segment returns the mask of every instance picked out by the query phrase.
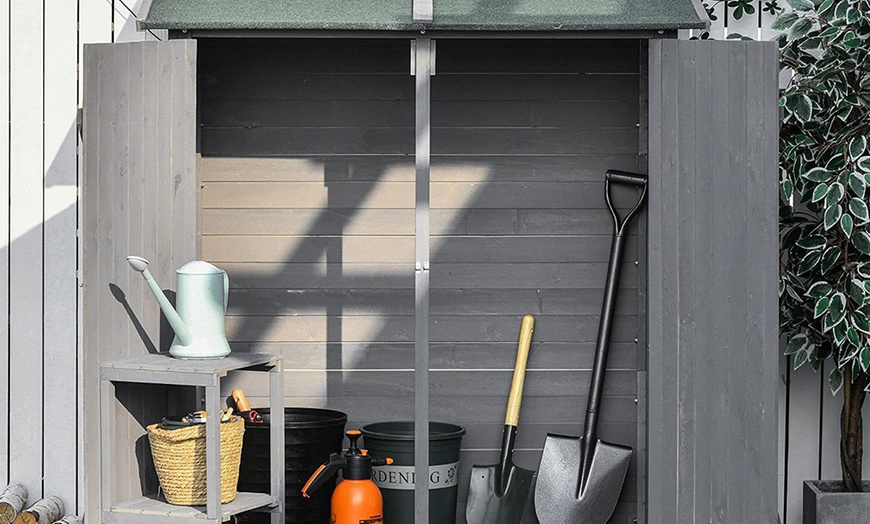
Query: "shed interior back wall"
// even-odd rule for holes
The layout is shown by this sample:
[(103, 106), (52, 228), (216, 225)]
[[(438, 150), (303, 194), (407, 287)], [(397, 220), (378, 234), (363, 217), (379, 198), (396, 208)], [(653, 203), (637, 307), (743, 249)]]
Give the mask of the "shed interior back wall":
[[(199, 108), (201, 123), (201, 256), (226, 269), (232, 281), (227, 332), (235, 350), (278, 351), (286, 357), (286, 405), (328, 406), (349, 413), (349, 428), (370, 422), (413, 418), (414, 258), (414, 81), (410, 74), (408, 41), (277, 40), (201, 40), (199, 50)], [(515, 462), (536, 469), (546, 432), (579, 435), (585, 406), (610, 243), (611, 221), (605, 206), (603, 177), (606, 168), (646, 171), (645, 159), (639, 155), (643, 48), (638, 41), (443, 41), (438, 41), (437, 74), (432, 81), (431, 417), (465, 425), (459, 502), (464, 504), (471, 464), (496, 463), (521, 315), (535, 314), (537, 323), (529, 364)], [(601, 439), (638, 447), (637, 386), (644, 356), (634, 341), (645, 324), (639, 297), (638, 237), (633, 228), (623, 270), (600, 428)], [(630, 522), (638, 513), (637, 467), (634, 463), (613, 522)], [(266, 404), (267, 385), (241, 375), (226, 387), (244, 386), (256, 404)]]

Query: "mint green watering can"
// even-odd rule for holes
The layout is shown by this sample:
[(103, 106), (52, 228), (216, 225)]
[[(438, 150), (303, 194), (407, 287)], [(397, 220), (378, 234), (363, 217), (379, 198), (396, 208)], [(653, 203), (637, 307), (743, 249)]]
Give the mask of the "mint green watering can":
[(184, 359), (216, 359), (226, 357), (231, 351), (225, 334), (225, 318), (229, 289), (229, 280), (226, 272), (204, 261), (193, 261), (184, 265), (177, 270), (176, 308), (173, 307), (153, 278), (147, 267), (149, 261), (139, 256), (128, 256), (127, 261), (134, 270), (141, 273), (155, 296), (164, 314), (175, 332), (175, 336), (169, 352), (174, 357)]

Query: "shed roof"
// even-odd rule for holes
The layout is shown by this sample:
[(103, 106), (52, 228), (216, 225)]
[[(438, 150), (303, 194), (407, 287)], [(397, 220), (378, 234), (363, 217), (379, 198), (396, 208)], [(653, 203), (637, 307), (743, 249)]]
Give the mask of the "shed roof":
[(520, 31), (665, 30), (705, 28), (706, 18), (697, 7), (697, 0), (434, 0), (434, 22), (423, 25), (412, 21), (412, 0), (151, 0), (150, 6), (139, 21), (139, 29), (242, 30), (363, 30), (396, 31), (422, 29), (473, 31)]

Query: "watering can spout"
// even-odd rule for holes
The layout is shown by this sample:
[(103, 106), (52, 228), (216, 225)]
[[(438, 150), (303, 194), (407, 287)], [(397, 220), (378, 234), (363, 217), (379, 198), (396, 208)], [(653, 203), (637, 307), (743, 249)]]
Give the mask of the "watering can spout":
[(189, 329), (153, 278), (148, 268), (148, 261), (142, 257), (134, 256), (128, 256), (127, 261), (134, 270), (141, 273), (146, 282), (157, 300), (161, 309), (172, 327), (181, 344), (188, 345), (192, 343), (192, 337)]

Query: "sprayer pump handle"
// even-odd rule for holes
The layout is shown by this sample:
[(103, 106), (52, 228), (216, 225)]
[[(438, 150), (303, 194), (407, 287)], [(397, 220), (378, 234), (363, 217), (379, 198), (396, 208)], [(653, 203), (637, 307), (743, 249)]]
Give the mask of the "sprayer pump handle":
[(331, 453), (328, 462), (319, 466), (317, 470), (311, 476), (301, 490), (303, 497), (307, 498), (329, 480), (333, 478), (338, 472), (346, 466), (347, 462), (340, 454)]
[(361, 454), (360, 449), (358, 445), (358, 440), (362, 435), (361, 431), (357, 430), (349, 430), (345, 432), (348, 439), (349, 439), (350, 445), (348, 449), (348, 454), (358, 455)]

